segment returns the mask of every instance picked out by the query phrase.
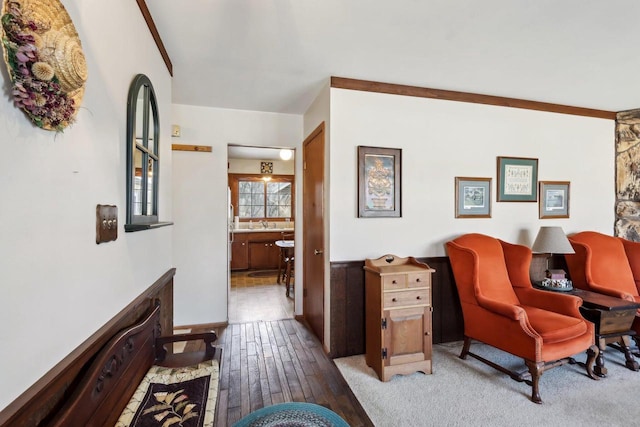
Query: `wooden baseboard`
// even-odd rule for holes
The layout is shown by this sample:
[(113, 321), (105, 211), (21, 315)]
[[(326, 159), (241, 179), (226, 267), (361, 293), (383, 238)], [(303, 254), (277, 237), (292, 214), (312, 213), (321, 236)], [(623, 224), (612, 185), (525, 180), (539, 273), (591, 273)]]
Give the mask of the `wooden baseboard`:
[(209, 323), (186, 325), (174, 326), (174, 330), (183, 329), (188, 329), (192, 331), (190, 332), (196, 333), (224, 328), (228, 326), (228, 322), (226, 320), (225, 322)]

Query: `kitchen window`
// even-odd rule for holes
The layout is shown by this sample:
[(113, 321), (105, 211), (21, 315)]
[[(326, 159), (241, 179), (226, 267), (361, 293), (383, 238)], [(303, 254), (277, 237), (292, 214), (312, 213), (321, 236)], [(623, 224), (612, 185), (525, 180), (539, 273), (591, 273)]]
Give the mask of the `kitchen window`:
[(247, 175), (229, 174), (232, 198), (236, 214), (241, 219), (264, 220), (293, 218), (294, 176), (277, 176)]

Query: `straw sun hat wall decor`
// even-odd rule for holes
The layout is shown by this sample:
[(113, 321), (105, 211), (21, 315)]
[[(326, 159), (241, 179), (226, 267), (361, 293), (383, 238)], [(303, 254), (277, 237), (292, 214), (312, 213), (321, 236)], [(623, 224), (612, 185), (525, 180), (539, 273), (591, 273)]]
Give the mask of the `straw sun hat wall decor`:
[(1, 22), (2, 26), (1, 39), (4, 50), (4, 57), (12, 83), (12, 95), (15, 105), (24, 111), (34, 124), (44, 129), (60, 131), (73, 122), (82, 101), (87, 74), (87, 67), (80, 40), (73, 24), (66, 10), (59, 0), (2, 0)]

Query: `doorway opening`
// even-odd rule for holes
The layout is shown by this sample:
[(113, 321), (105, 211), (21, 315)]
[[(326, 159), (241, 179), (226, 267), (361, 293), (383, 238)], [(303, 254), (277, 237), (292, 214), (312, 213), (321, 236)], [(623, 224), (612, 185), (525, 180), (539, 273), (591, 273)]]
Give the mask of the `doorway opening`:
[(292, 246), (294, 242), (295, 218), (295, 150), (286, 148), (230, 145), (228, 147), (228, 216), (229, 238), (228, 311), (229, 323), (240, 323), (253, 321), (286, 319), (294, 317), (294, 304), (295, 288), (292, 268), (294, 260), (293, 251), (284, 247), (283, 241)]

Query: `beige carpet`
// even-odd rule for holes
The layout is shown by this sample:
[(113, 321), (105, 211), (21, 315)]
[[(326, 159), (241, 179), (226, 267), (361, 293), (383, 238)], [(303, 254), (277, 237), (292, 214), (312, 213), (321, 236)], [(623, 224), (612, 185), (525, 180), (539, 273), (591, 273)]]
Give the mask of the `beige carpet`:
[[(374, 424), (379, 427), (395, 426), (640, 426), (640, 373), (625, 369), (623, 353), (608, 348), (605, 360), (609, 373), (607, 377), (597, 381), (590, 379), (581, 366), (569, 364), (546, 371), (540, 379), (540, 392), (543, 404), (539, 405), (530, 401), (531, 389), (527, 384), (518, 382), (471, 357), (464, 361), (458, 358), (462, 342), (434, 345), (433, 375), (417, 373), (405, 376), (395, 376), (387, 384), (379, 381), (375, 372), (366, 365), (364, 355), (335, 359), (335, 363)], [(510, 368), (525, 367), (520, 359), (485, 345), (473, 342), (470, 350)], [(586, 361), (586, 355), (575, 355), (578, 361)]]

